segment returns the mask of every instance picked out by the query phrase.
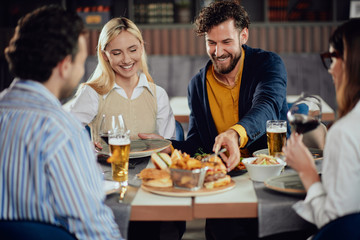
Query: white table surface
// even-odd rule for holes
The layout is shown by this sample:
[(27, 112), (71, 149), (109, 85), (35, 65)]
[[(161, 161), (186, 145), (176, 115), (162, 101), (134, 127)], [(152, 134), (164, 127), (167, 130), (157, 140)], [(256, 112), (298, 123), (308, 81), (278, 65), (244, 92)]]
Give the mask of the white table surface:
[(253, 183), (250, 179), (248, 173), (247, 173), (240, 176), (232, 177), (236, 184), (234, 188), (228, 191), (221, 193), (212, 195), (195, 197), (194, 204), (194, 218), (225, 218), (231, 216), (231, 218), (244, 218), (257, 217), (257, 205), (258, 201), (253, 185)]

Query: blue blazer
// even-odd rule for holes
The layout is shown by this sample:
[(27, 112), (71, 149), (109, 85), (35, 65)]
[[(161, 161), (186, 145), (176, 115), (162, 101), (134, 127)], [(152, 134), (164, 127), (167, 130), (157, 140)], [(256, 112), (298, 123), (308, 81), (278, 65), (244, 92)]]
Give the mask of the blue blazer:
[[(283, 61), (277, 54), (259, 49), (256, 49), (243, 45), (245, 52), (245, 57), (239, 96), (239, 124), (245, 128), (248, 136), (248, 141), (245, 147), (252, 153), (257, 150), (267, 148), (266, 125), (266, 121), (279, 119), (286, 120), (286, 115), (288, 110), (288, 106), (286, 100), (287, 74)], [(201, 147), (205, 153), (211, 153), (215, 138), (218, 134), (210, 109), (208, 98), (206, 83), (206, 71), (211, 64), (210, 60), (205, 67), (201, 69), (199, 73), (193, 77), (188, 87), (188, 103), (190, 110), (189, 125), (189, 129), (187, 137), (185, 141), (173, 141), (174, 148), (179, 149), (192, 155)], [(288, 134), (291, 131), (288, 125)]]

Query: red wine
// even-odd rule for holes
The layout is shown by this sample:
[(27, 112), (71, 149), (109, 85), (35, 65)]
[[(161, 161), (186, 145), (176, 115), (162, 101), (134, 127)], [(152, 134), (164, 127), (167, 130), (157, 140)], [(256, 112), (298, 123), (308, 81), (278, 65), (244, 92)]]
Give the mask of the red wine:
[(104, 141), (108, 144), (108, 137), (109, 139), (108, 134), (100, 134), (100, 136), (103, 140)]
[(300, 134), (303, 134), (312, 130), (313, 130), (319, 126), (320, 122), (321, 121), (312, 117), (299, 114), (295, 114), (293, 119), (290, 121), (289, 122), (291, 126), (293, 126), (295, 131)]

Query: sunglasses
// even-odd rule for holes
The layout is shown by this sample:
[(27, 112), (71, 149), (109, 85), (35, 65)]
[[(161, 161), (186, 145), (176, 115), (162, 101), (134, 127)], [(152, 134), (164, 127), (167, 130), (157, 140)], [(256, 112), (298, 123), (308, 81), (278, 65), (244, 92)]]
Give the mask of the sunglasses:
[(321, 59), (324, 66), (327, 70), (329, 69), (332, 63), (332, 58), (337, 58), (342, 59), (342, 58), (341, 54), (337, 51), (333, 51), (335, 52), (327, 52), (320, 54)]

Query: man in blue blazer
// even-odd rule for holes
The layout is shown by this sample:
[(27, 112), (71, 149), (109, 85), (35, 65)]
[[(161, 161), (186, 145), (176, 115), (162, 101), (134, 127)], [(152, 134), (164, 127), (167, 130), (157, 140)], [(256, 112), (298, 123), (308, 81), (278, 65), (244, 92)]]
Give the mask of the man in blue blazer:
[(244, 8), (235, 2), (229, 1), (220, 1), (212, 4), (201, 11), (195, 23), (197, 35), (205, 35), (207, 52), (210, 58), (209, 62), (192, 79), (188, 87), (188, 102), (190, 110), (189, 129), (186, 141), (182, 142), (173, 141), (174, 148), (180, 149), (192, 155), (200, 148), (209, 153), (216, 150), (223, 146), (228, 149), (230, 156), (222, 156), (227, 163), (229, 170), (235, 167), (239, 162), (240, 157), (239, 148), (242, 156), (249, 156), (256, 150), (267, 148), (266, 129), (266, 121), (279, 119), (286, 120), (286, 114), (288, 110), (286, 99), (287, 76), (285, 67), (282, 60), (277, 54), (259, 49), (255, 49), (245, 45), (249, 35), (248, 28), (250, 21)]
[[(172, 141), (173, 147), (191, 155), (197, 152), (199, 148), (208, 153), (214, 152), (223, 147), (227, 148), (229, 155), (221, 154), (222, 158), (226, 163), (229, 171), (239, 164), (240, 156), (249, 156), (256, 150), (267, 148), (266, 125), (266, 120), (285, 120), (288, 109), (286, 99), (287, 74), (282, 60), (277, 54), (259, 49), (255, 49), (245, 45), (249, 35), (248, 28), (250, 21), (247, 12), (236, 1), (217, 1), (202, 9), (195, 23), (197, 35), (205, 35), (207, 53), (210, 59), (204, 68), (194, 76), (188, 87), (188, 102), (190, 110), (189, 129), (186, 141)], [(206, 239), (257, 239), (257, 219), (206, 219)], [(160, 138), (152, 134), (138, 134), (142, 138)]]

